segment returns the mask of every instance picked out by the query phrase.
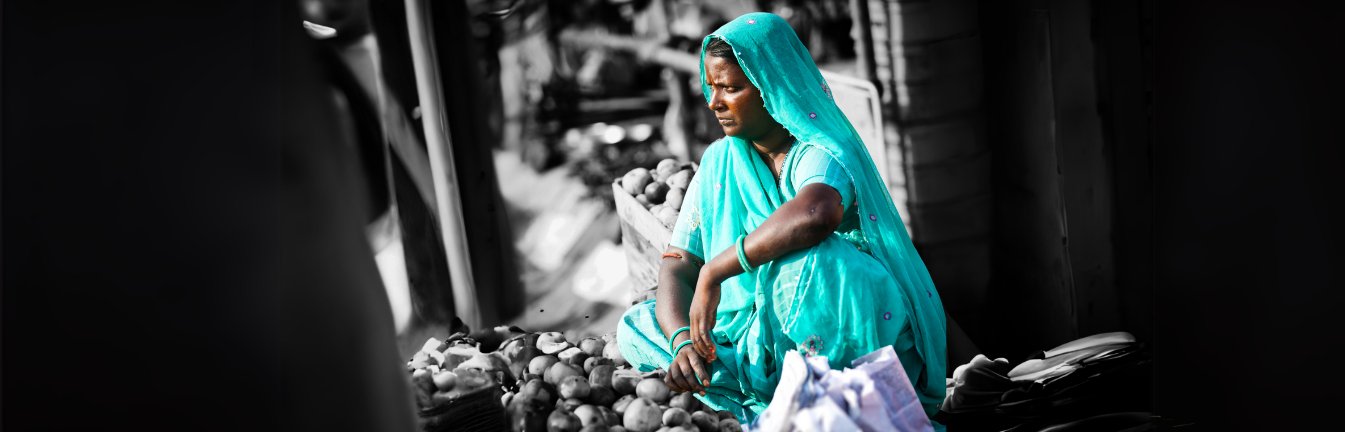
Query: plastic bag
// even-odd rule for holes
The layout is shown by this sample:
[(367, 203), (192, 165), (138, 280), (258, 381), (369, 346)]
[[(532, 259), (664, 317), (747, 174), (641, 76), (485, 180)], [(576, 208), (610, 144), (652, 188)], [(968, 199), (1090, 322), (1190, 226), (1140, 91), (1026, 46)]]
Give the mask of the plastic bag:
[(890, 345), (852, 361), (852, 367), (839, 371), (830, 368), (825, 357), (815, 356), (806, 358), (794, 350), (786, 354), (779, 382), (769, 407), (752, 423), (744, 429), (752, 431), (891, 431), (927, 431), (933, 428), (895, 352)]

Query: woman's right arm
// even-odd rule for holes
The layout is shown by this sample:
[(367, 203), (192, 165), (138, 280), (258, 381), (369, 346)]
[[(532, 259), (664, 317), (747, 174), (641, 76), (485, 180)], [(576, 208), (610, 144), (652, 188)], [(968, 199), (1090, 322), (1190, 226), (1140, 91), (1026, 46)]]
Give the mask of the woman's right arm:
[[(661, 262), (655, 312), (658, 324), (665, 337), (672, 334), (678, 329), (689, 325), (689, 310), (701, 264), (695, 256), (682, 249), (669, 246), (666, 251), (679, 257), (665, 256)], [(675, 355), (665, 382), (674, 390), (700, 392), (708, 383), (709, 374), (702, 358), (688, 346)], [(682, 332), (672, 340), (671, 347), (675, 348), (679, 343), (690, 339), (690, 332)]]

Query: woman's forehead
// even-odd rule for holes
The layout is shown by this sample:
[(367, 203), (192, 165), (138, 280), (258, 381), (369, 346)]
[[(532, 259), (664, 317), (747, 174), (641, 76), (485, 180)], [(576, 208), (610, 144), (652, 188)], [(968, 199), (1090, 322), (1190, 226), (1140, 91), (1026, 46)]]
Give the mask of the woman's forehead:
[(707, 82), (733, 82), (744, 81), (747, 79), (741, 68), (735, 63), (723, 58), (711, 56), (706, 56), (705, 61), (705, 76)]

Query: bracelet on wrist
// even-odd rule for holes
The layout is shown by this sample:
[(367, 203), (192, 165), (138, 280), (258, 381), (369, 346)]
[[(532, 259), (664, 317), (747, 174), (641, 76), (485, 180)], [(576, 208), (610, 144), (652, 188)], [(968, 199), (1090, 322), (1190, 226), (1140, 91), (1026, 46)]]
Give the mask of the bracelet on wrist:
[[(668, 341), (670, 350), (672, 349), (673, 343), (678, 335), (684, 332), (688, 332), (691, 328), (689, 326), (685, 326), (676, 330), (673, 334), (669, 336)], [(676, 351), (673, 351), (675, 356)]]
[(736, 250), (739, 262), (745, 273), (751, 273), (755, 270), (749, 263), (745, 251), (745, 240), (746, 234), (740, 236), (736, 243)]
[(677, 345), (672, 351), (672, 358), (676, 358), (681, 349), (688, 345), (692, 343), (692, 340), (688, 339), (688, 340), (682, 342)]

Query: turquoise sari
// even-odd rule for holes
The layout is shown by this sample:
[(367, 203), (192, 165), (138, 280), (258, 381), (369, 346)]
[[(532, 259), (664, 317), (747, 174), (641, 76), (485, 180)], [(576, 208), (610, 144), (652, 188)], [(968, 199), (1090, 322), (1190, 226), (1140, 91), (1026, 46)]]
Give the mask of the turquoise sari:
[[(742, 422), (750, 422), (766, 408), (774, 392), (785, 353), (791, 350), (826, 357), (833, 368), (847, 367), (853, 359), (892, 344), (927, 414), (935, 413), (945, 394), (946, 342), (945, 317), (939, 296), (922, 261), (912, 245), (888, 191), (861, 139), (832, 99), (831, 92), (806, 49), (784, 19), (769, 13), (749, 13), (736, 19), (704, 38), (701, 61), (703, 94), (711, 95), (704, 78), (704, 47), (715, 37), (730, 43), (745, 74), (761, 92), (767, 111), (798, 140), (789, 152), (779, 181), (745, 140), (726, 136), (708, 147), (687, 193), (671, 244), (706, 260), (734, 247), (737, 238), (756, 229), (783, 203), (793, 198), (801, 186), (796, 178), (813, 174), (801, 172), (805, 152), (827, 157), (840, 167), (838, 181), (825, 181), (836, 187), (853, 187), (853, 198), (840, 229), (814, 247), (795, 251), (724, 282), (712, 337), (717, 345), (718, 359), (711, 364), (711, 384), (700, 399), (712, 407), (733, 412)], [(650, 301), (634, 305), (622, 318), (617, 337), (622, 354), (637, 368), (647, 371), (668, 367), (672, 358)]]

